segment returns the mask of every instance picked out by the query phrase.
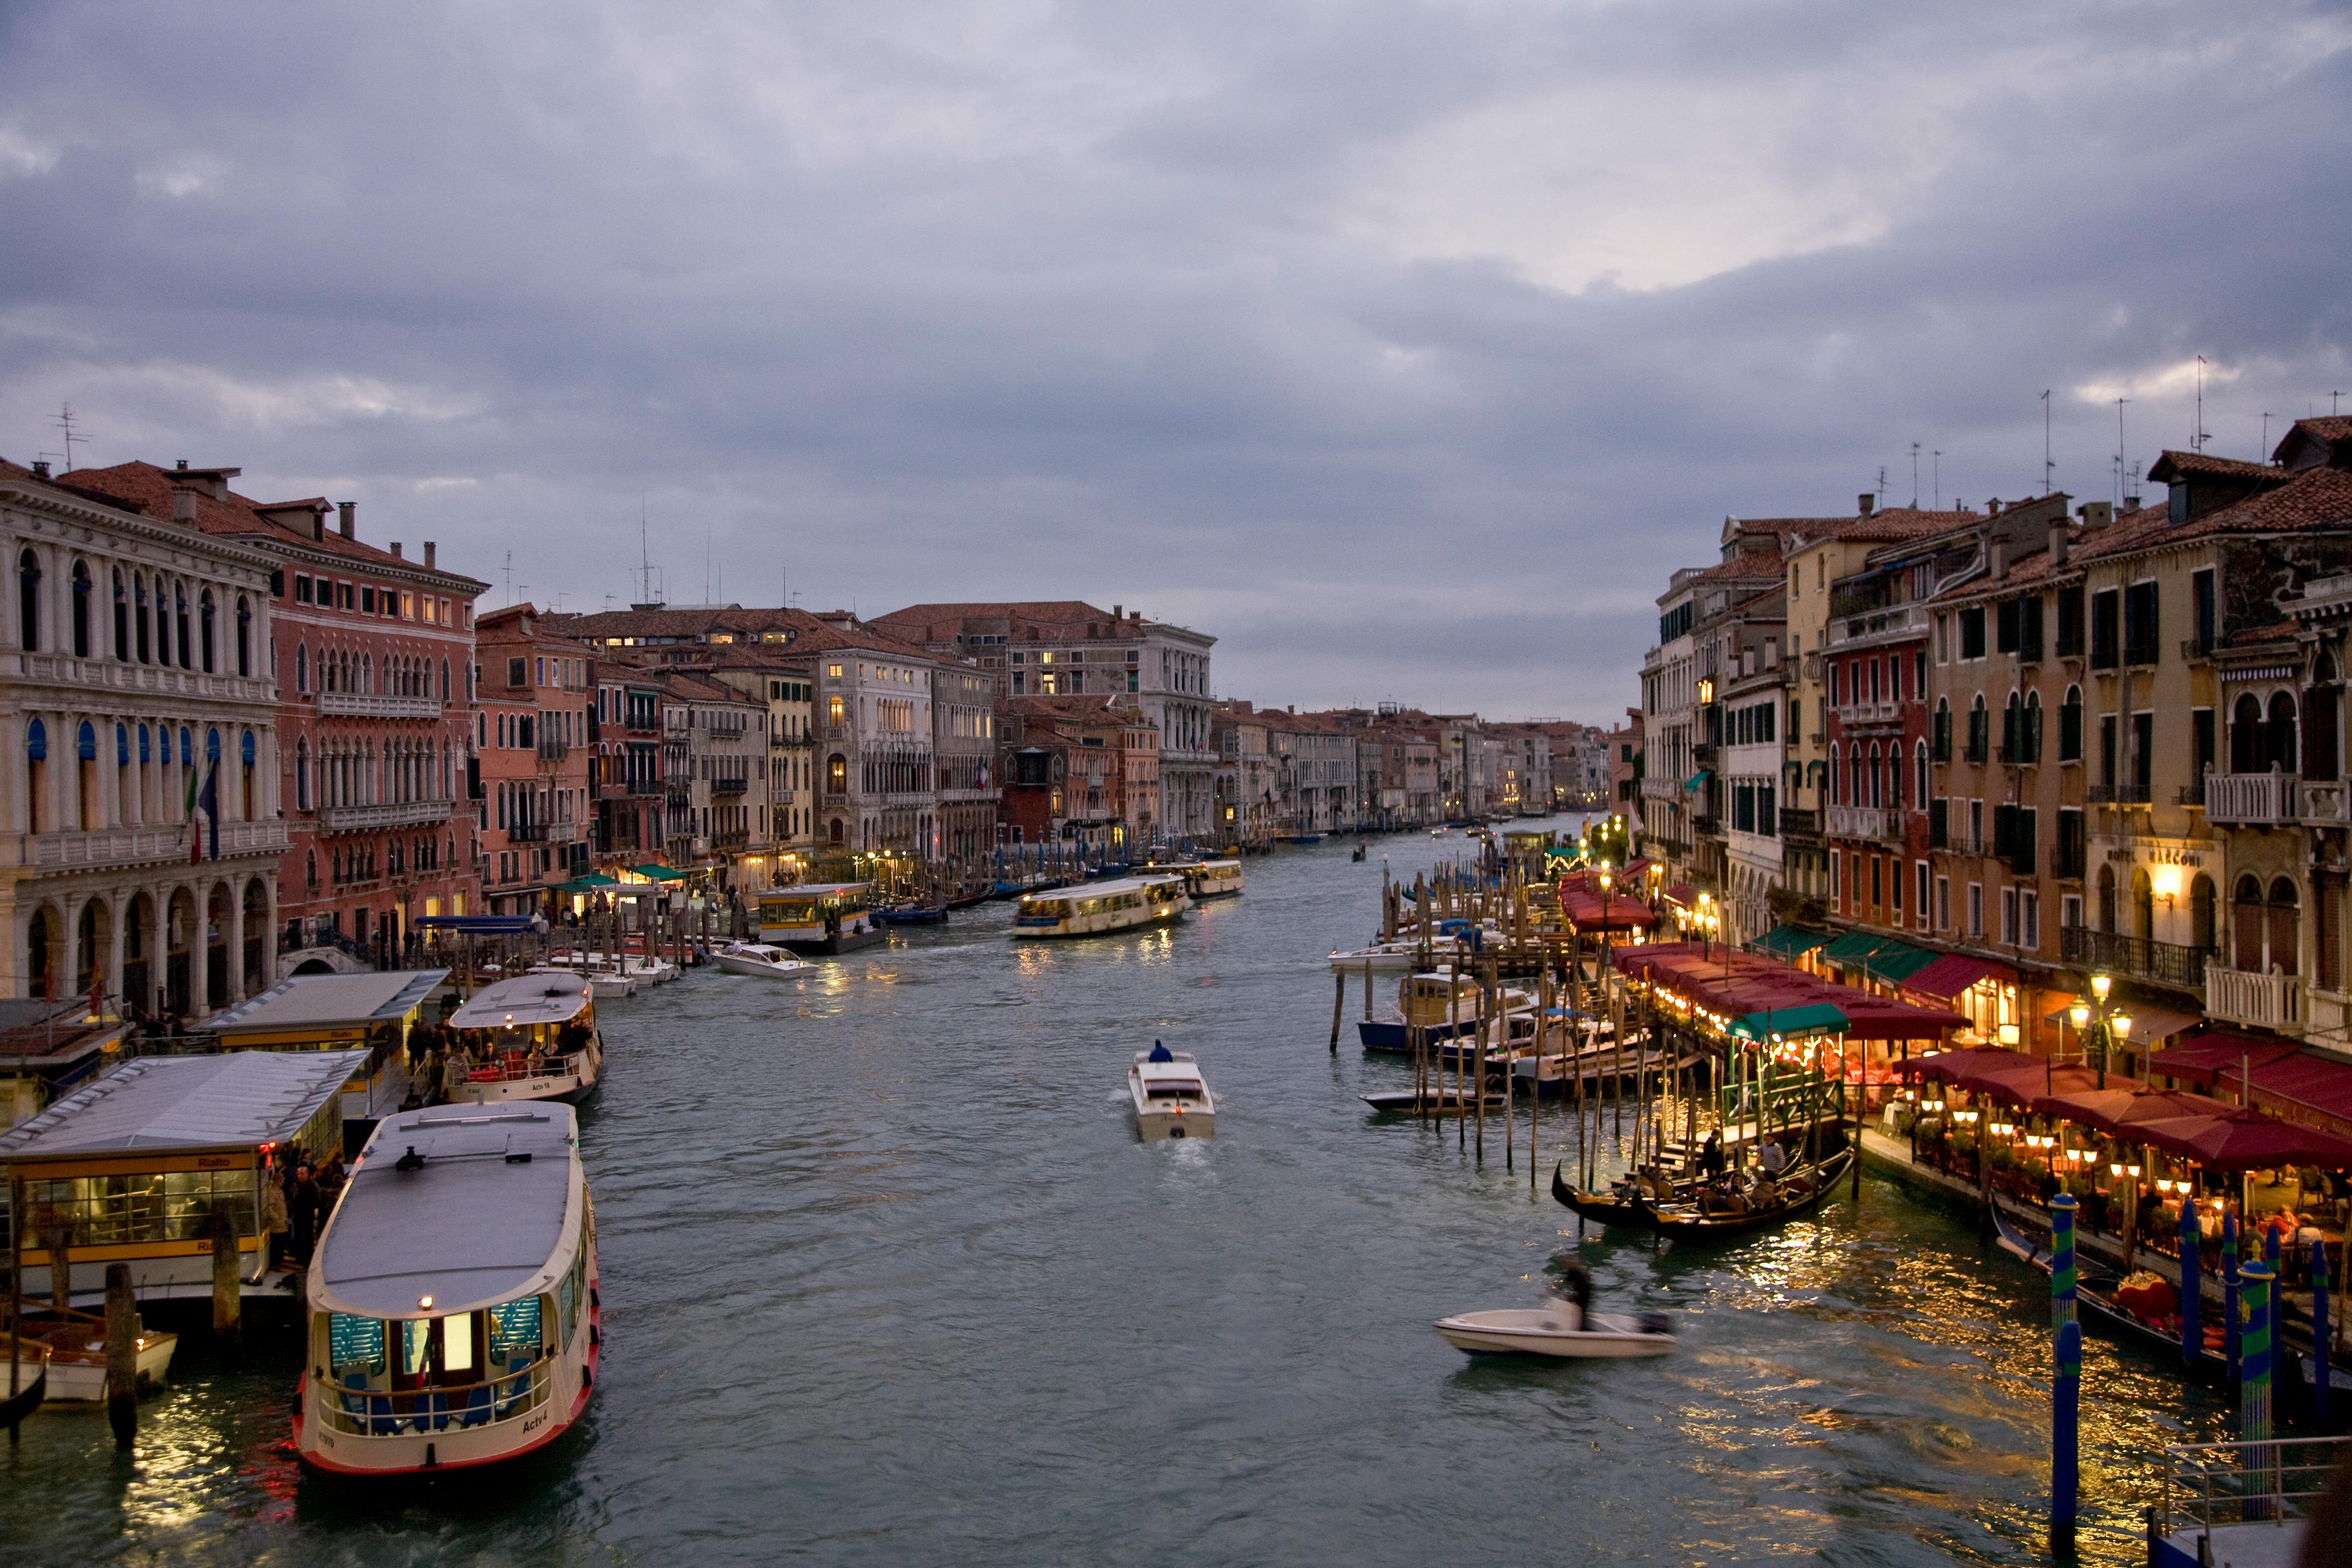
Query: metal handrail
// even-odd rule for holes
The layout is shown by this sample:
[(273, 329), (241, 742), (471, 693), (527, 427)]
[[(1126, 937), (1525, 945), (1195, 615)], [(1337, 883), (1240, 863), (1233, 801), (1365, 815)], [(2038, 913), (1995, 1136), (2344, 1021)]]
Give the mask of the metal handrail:
[(2352, 1436), (2313, 1438), (2290, 1438), (2167, 1446), (2163, 1451), (2163, 1495), (2156, 1509), (2158, 1531), (2168, 1535), (2179, 1527), (2209, 1530), (2222, 1524), (2268, 1522), (2280, 1525), (2305, 1517), (2352, 1444)]
[[(459, 1385), (431, 1385), (407, 1390), (351, 1389), (319, 1382), (318, 1405), (322, 1422), (339, 1434), (355, 1436), (397, 1436), (451, 1427), (489, 1426), (527, 1415), (546, 1405), (554, 1378), (548, 1374), (558, 1358), (547, 1355), (520, 1372), (483, 1382)], [(451, 1394), (469, 1395), (485, 1386), (492, 1391), (485, 1417), (467, 1424), (465, 1407), (445, 1403)], [(345, 1399), (364, 1402), (365, 1413), (355, 1413), (345, 1407)], [(390, 1423), (387, 1430), (373, 1430), (378, 1421)]]

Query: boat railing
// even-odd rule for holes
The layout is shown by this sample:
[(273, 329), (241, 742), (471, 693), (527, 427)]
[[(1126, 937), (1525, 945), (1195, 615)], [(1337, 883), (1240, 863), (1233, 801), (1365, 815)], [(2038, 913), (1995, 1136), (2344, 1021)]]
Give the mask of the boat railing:
[(549, 1401), (554, 1383), (555, 1358), (551, 1356), (501, 1376), (472, 1384), (393, 1390), (320, 1384), (317, 1401), (320, 1419), (334, 1432), (355, 1436), (393, 1436), (497, 1425), (536, 1412)]
[(2352, 1436), (2166, 1446), (2163, 1451), (2163, 1493), (2154, 1511), (2158, 1535), (2252, 1522), (2284, 1523), (2308, 1516), (2338, 1464), (2352, 1451)]
[(512, 1082), (541, 1078), (554, 1078), (576, 1074), (579, 1070), (578, 1053), (556, 1057), (541, 1057), (535, 1065), (527, 1056), (505, 1056), (490, 1066), (473, 1068), (465, 1080), (469, 1083)]

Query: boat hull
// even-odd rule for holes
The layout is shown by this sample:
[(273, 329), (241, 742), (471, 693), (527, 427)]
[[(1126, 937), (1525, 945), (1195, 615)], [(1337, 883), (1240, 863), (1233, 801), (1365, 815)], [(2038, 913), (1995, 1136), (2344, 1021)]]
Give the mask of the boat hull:
[(1701, 1241), (1744, 1236), (1811, 1213), (1826, 1204), (1854, 1157), (1853, 1150), (1841, 1150), (1815, 1164), (1811, 1190), (1801, 1197), (1765, 1211), (1711, 1216), (1663, 1213), (1644, 1201), (1620, 1201), (1609, 1194), (1580, 1192), (1567, 1185), (1561, 1168), (1556, 1164), (1552, 1185), (1555, 1199), (1585, 1218), (1605, 1224), (1644, 1229), (1677, 1239)]
[(1137, 919), (1112, 921), (1113, 917), (1082, 917), (1087, 920), (1102, 919), (1106, 923), (1078, 927), (1073, 922), (1063, 922), (1055, 926), (1014, 927), (1011, 933), (1013, 940), (1021, 942), (1074, 940), (1117, 934), (1179, 923), (1184, 910), (1180, 909), (1143, 913)]
[(747, 957), (721, 953), (713, 960), (717, 967), (725, 973), (768, 980), (792, 980), (804, 977), (808, 972), (804, 964), (786, 967)]
[[(47, 1369), (46, 1401), (51, 1405), (88, 1405), (103, 1403), (108, 1394), (108, 1375), (105, 1357), (100, 1353), (91, 1356), (53, 1356)], [(137, 1380), (142, 1389), (163, 1384), (176, 1348), (176, 1334), (143, 1332), (145, 1342), (136, 1357)], [(0, 1397), (5, 1395), (5, 1372), (0, 1369)], [(37, 1364), (29, 1360), (22, 1363), (30, 1377)]]
[(1571, 1330), (1561, 1327), (1553, 1313), (1541, 1310), (1507, 1310), (1461, 1314), (1435, 1321), (1436, 1331), (1454, 1347), (1470, 1352), (1529, 1354), (1562, 1359), (1626, 1359), (1670, 1354), (1679, 1347), (1671, 1332), (1644, 1330), (1636, 1320), (1612, 1314), (1592, 1314), (1587, 1321), (1592, 1327)]
[(887, 940), (887, 931), (877, 927), (861, 931), (849, 931), (815, 937), (763, 935), (762, 940), (801, 954), (817, 956), (835, 956), (880, 943)]
[(1145, 1142), (1188, 1138), (1209, 1138), (1214, 1135), (1215, 1117), (1214, 1112), (1139, 1112), (1135, 1115), (1139, 1136)]
[(18, 1391), (12, 1396), (6, 1394), (5, 1382), (0, 1382), (0, 1426), (13, 1428), (25, 1418), (39, 1408), (46, 1398), (47, 1370), (47, 1363), (19, 1362)]
[(576, 1071), (509, 1079), (469, 1081), (444, 1097), (449, 1103), (491, 1105), (551, 1100), (577, 1104), (593, 1095), (601, 1080), (601, 1042), (584, 1047), (581, 1065)]

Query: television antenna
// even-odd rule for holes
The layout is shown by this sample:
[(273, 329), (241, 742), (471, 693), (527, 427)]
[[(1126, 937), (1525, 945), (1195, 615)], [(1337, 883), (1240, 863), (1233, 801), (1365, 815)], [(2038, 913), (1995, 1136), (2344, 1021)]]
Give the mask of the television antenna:
[(2191, 449), (2201, 452), (2203, 442), (2209, 438), (2203, 428), (2202, 411), (2202, 374), (2207, 361), (2201, 353), (2196, 356), (2197, 376), (2197, 386), (2195, 410), (2195, 425)]
[(59, 414), (52, 418), (51, 423), (58, 426), (62, 434), (64, 471), (71, 471), (74, 466), (73, 449), (77, 442), (87, 446), (95, 438), (90, 433), (77, 430), (75, 422), (77, 417), (69, 404), (61, 402)]
[(1940, 449), (1935, 449), (1932, 454), (1933, 498), (1935, 510), (1941, 510), (1940, 489), (1940, 458), (1943, 454)]
[(2124, 488), (2129, 474), (2129, 466), (2126, 448), (2124, 407), (2129, 399), (2119, 396), (2115, 400), (2117, 411), (2118, 429), (2118, 448), (2116, 460), (2116, 469), (2117, 479), (2117, 504), (2119, 508), (2126, 498)]
[(2044, 405), (2045, 441), (2044, 479), (2044, 495), (2052, 494), (2054, 466), (2052, 451), (2052, 416), (2051, 389), (2044, 389), (2040, 396)]
[(1917, 459), (1921, 450), (1921, 443), (1915, 440), (1910, 445), (1910, 451), (1913, 480), (1910, 508), (1916, 511), (1918, 500), (1918, 486)]

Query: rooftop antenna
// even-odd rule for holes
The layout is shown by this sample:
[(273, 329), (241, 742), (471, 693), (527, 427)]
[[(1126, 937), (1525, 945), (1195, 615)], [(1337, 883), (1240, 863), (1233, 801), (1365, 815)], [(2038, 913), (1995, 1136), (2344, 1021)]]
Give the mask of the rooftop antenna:
[(2195, 424), (2191, 449), (2201, 452), (2203, 441), (2208, 437), (2202, 427), (2202, 374), (2206, 362), (2205, 357), (2201, 353), (2196, 356), (2196, 386)]
[(641, 543), (641, 575), (639, 602), (648, 604), (655, 602), (651, 585), (652, 582), (650, 563), (646, 502), (641, 491), (641, 511), (640, 523)]
[(708, 606), (711, 602), (711, 569), (712, 525), (706, 523), (706, 572), (703, 602)]
[(61, 403), (59, 415), (50, 421), (61, 429), (64, 449), (65, 471), (70, 471), (74, 466), (73, 448), (77, 443), (88, 445), (94, 437), (87, 432), (78, 432), (75, 427), (76, 416), (68, 403)]
[(1935, 449), (1932, 454), (1931, 472), (1933, 477), (1934, 500), (1935, 510), (1941, 510), (1940, 489), (1940, 458), (1942, 454), (1941, 449)]
[(1910, 504), (1911, 510), (1917, 510), (1917, 458), (1921, 450), (1921, 443), (1915, 440), (1910, 445), (1910, 450), (1913, 484)]
[(2052, 416), (2051, 389), (2044, 389), (2040, 396), (2044, 405), (2045, 438), (2044, 481), (2044, 496), (2052, 493), (2054, 465), (2052, 453)]
[(2261, 460), (2267, 461), (2271, 449), (2267, 436), (2268, 422), (2272, 416), (2267, 410), (2262, 413), (2263, 427), (2263, 437), (2260, 455)]
[(504, 552), (502, 571), (505, 586), (505, 596), (508, 604), (511, 605), (515, 602), (512, 572), (512, 553), (510, 549)]
[(2120, 507), (2126, 498), (2124, 489), (2130, 468), (2126, 448), (2124, 407), (2129, 400), (2119, 396), (2115, 400), (2117, 410), (2118, 428), (2118, 448), (2116, 456), (2117, 503)]
[(2331, 391), (2331, 418), (2337, 416), (2337, 400), (2346, 394), (2336, 391)]

